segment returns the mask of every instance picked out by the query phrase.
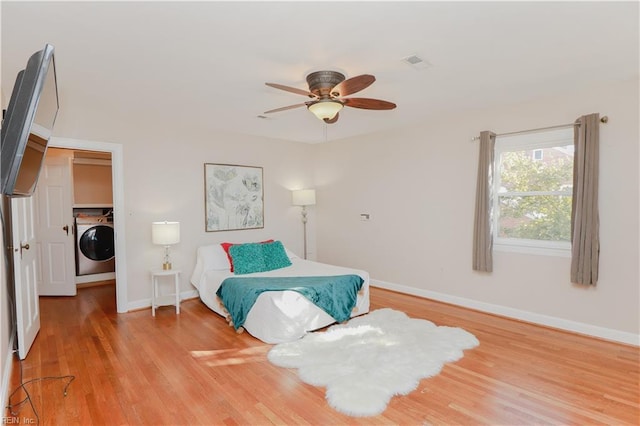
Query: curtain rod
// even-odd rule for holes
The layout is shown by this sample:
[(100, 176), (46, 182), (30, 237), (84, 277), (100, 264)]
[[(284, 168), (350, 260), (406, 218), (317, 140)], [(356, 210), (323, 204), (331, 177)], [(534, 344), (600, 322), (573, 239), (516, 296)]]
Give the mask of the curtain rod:
[[(546, 127), (531, 129), (527, 130), (510, 132), (506, 133), (496, 134), (496, 136), (503, 136), (530, 133), (545, 130), (549, 130), (563, 128), (572, 127), (580, 124), (578, 123), (568, 123), (570, 124), (565, 124)], [(608, 123), (608, 116), (604, 116), (600, 118), (600, 123)], [(476, 136), (471, 139), (473, 141), (479, 140), (481, 138), (478, 136)]]

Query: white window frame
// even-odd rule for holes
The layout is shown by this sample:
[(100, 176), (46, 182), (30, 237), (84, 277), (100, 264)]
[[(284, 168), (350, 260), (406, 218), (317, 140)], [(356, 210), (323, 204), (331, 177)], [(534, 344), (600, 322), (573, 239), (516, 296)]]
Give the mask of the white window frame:
[[(493, 201), (492, 228), (494, 232), (494, 250), (499, 251), (565, 257), (571, 257), (571, 243), (563, 241), (551, 241), (511, 238), (498, 237), (499, 215), (499, 199), (498, 194), (501, 186), (500, 171), (501, 154), (505, 152), (540, 149), (574, 144), (573, 127), (549, 130), (505, 136), (497, 136), (495, 146), (495, 162), (494, 166), (495, 174), (493, 181)], [(509, 193), (513, 195), (558, 195), (557, 191), (549, 192), (531, 192)], [(571, 191), (566, 191), (565, 195), (572, 195)]]

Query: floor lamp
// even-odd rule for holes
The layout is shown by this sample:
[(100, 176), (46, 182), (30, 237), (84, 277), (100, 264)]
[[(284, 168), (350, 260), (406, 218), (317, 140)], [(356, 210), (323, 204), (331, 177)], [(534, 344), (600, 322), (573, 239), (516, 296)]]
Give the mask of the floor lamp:
[(307, 232), (306, 234), (307, 215), (306, 206), (314, 205), (316, 204), (315, 189), (305, 189), (301, 190), (296, 190), (292, 191), (292, 204), (295, 206), (302, 206), (302, 221), (303, 225), (304, 245), (304, 259), (307, 259)]

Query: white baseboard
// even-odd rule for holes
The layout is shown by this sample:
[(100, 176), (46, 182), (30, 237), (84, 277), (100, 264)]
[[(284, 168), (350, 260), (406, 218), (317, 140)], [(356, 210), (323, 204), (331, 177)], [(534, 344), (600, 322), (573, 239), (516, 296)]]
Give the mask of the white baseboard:
[(640, 346), (640, 335), (560, 318), (488, 303), (432, 291), (405, 286), (372, 279), (370, 282), (372, 286), (430, 299), (493, 314), (559, 329), (627, 344)]
[[(151, 298), (147, 298), (149, 299), (144, 299), (128, 303), (127, 308), (128, 311), (137, 310), (151, 307)], [(184, 291), (180, 293), (180, 301), (199, 297), (198, 291), (194, 289), (195, 290)]]
[(78, 276), (75, 277), (75, 283), (78, 284), (101, 281), (116, 279), (116, 275), (115, 272), (108, 272), (106, 273), (92, 274), (88, 275)]
[(15, 333), (12, 333), (8, 344), (7, 353), (8, 355), (5, 361), (3, 368), (2, 381), (0, 393), (0, 397), (2, 402), (2, 409), (4, 410), (8, 403), (9, 389), (9, 384), (12, 372), (14, 354), (13, 349), (15, 341)]

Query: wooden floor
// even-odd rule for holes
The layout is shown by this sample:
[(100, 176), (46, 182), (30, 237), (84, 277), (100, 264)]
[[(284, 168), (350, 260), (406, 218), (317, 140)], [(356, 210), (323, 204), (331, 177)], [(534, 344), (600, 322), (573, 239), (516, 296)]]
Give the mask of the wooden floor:
[[(374, 288), (371, 293), (372, 308), (391, 307), (442, 325), (462, 327), (479, 338), (480, 346), (465, 352), (465, 357), (453, 364), (447, 364), (439, 376), (422, 380), (418, 388), (408, 396), (393, 398), (385, 412), (378, 417), (354, 418), (335, 413), (325, 402), (323, 389), (301, 383), (294, 371), (275, 367), (265, 359), (270, 347), (246, 334), (238, 335), (197, 299), (183, 301), (178, 317), (172, 307), (160, 308), (154, 319), (149, 309), (118, 315), (115, 311), (115, 291), (113, 285), (80, 289), (77, 297), (41, 298), (42, 328), (23, 366), (23, 379), (69, 375), (76, 376), (64, 397), (63, 392), (67, 379), (47, 379), (27, 385), (41, 424), (248, 425), (293, 424), (307, 425), (378, 424), (427, 425), (433, 424), (490, 425), (562, 424), (581, 425), (637, 425), (639, 421), (639, 352), (637, 348), (566, 333)], [(35, 423), (36, 416), (26, 403), (17, 415), (21, 424)], [(19, 363), (14, 361), (13, 388), (19, 384)], [(25, 396), (20, 390), (11, 400), (14, 404)]]

